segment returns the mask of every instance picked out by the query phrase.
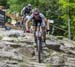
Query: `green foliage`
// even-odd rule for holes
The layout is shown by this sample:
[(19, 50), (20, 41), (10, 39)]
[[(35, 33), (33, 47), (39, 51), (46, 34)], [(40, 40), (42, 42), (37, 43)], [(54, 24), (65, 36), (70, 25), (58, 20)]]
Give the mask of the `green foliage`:
[(2, 40), (2, 38), (4, 37), (0, 36), (0, 40)]
[[(74, 21), (75, 17), (75, 0), (59, 0), (59, 2), (61, 5), (62, 10), (63, 14), (63, 16), (62, 17), (65, 22), (66, 26), (64, 27), (68, 29), (67, 24), (68, 26), (68, 16), (70, 18), (71, 30), (71, 38), (74, 39), (75, 37), (74, 35), (75, 33), (74, 29), (75, 31), (75, 19)], [(66, 33), (66, 35), (67, 35), (67, 34)]]
[(0, 0), (0, 5), (4, 5), (2, 6), (6, 5), (7, 1), (8, 0)]
[(48, 67), (52, 67), (49, 63), (47, 66)]
[(9, 4), (9, 8), (8, 11), (11, 12), (21, 12), (21, 9), (29, 3), (31, 3), (33, 8), (36, 7), (38, 7), (42, 13), (44, 13), (45, 16), (50, 19), (53, 19), (55, 23), (54, 23), (57, 27), (61, 27), (62, 29), (67, 30), (65, 33), (64, 31), (57, 29), (55, 29), (54, 35), (60, 35), (67, 36), (68, 35), (67, 31), (68, 31), (68, 19), (70, 16), (71, 22), (70, 20), (71, 24), (71, 35), (72, 39), (75, 39), (75, 35), (74, 37), (75, 31), (74, 32), (75, 28), (75, 0), (0, 0), (0, 4), (5, 4), (3, 5), (8, 4)]
[(5, 6), (7, 9), (9, 5), (7, 4), (7, 0), (0, 0), (0, 4), (1, 6)]

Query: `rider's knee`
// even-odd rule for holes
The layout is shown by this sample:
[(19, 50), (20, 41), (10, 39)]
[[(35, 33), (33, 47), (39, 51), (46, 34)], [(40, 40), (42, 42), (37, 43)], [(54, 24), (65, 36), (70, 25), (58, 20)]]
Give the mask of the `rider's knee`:
[(33, 26), (33, 31), (36, 32), (37, 31), (37, 27)]
[(46, 27), (42, 28), (42, 32), (45, 33), (46, 32), (46, 28), (44, 28)]

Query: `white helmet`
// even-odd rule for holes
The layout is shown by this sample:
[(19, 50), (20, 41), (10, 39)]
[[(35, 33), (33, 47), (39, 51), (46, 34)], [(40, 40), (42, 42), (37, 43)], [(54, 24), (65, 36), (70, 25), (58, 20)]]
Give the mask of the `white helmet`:
[(27, 5), (31, 7), (33, 5), (29, 4)]
[(34, 8), (32, 11), (33, 14), (39, 14), (40, 12), (38, 8)]

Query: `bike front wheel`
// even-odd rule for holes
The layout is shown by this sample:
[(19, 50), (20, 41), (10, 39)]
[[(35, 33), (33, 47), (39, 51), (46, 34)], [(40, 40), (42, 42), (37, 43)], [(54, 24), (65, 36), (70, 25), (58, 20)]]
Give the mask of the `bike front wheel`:
[(40, 64), (42, 60), (41, 59), (42, 55), (41, 57), (42, 48), (41, 39), (39, 39), (37, 40), (37, 44), (38, 56), (38, 61)]

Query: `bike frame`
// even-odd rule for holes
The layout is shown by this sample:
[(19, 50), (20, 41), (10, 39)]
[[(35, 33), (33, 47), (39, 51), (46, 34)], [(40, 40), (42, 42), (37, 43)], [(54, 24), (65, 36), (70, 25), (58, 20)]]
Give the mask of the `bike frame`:
[(40, 24), (39, 22), (37, 26), (36, 37), (36, 42), (37, 40), (36, 44), (38, 52), (38, 62), (41, 63), (41, 58), (42, 46), (42, 33)]

